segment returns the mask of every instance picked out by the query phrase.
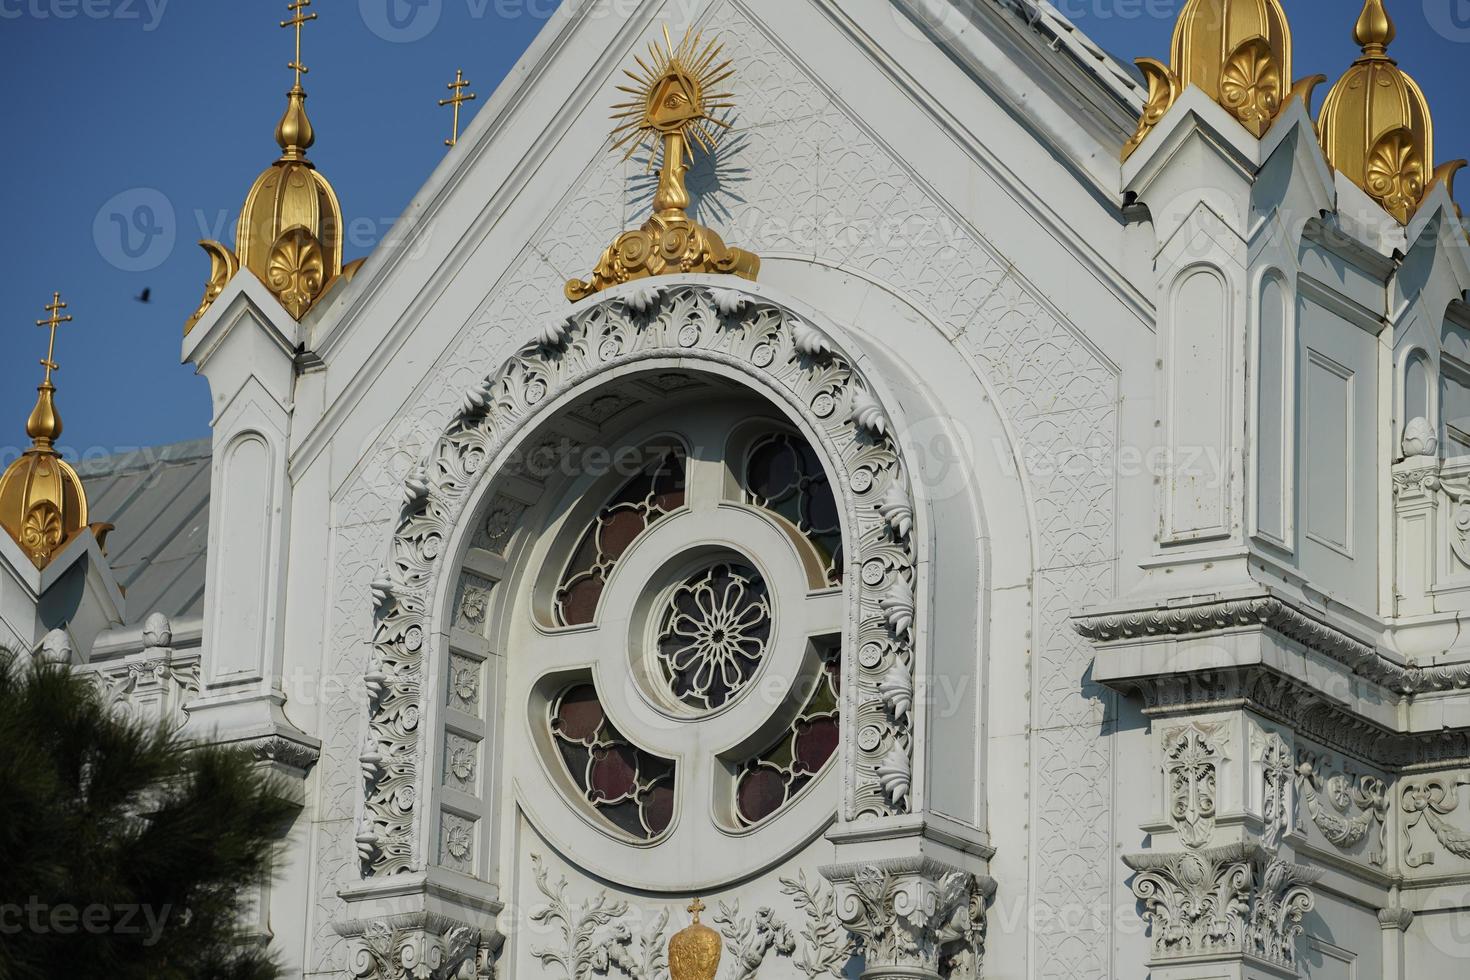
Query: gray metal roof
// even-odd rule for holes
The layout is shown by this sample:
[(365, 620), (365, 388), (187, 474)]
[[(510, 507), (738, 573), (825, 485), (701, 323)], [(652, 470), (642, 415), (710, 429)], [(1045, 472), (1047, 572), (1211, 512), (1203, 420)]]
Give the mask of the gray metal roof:
[(201, 616), (204, 593), (210, 483), (211, 441), (206, 439), (144, 449), (84, 462), (77, 466), (88, 496), (90, 520), (116, 525), (107, 542), (108, 558), (118, 581), (125, 591), (129, 623), (138, 623), (154, 610), (176, 619)]

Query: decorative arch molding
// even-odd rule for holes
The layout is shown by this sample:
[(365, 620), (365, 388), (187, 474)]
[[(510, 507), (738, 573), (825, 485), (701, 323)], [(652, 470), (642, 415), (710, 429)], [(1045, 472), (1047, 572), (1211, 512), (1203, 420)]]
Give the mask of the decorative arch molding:
[(466, 396), (430, 454), (405, 484), (401, 512), (384, 569), (372, 586), (375, 620), (372, 662), (364, 681), (369, 695), (367, 743), (362, 756), (364, 801), (357, 842), (362, 875), (373, 878), (419, 870), (426, 861), (417, 804), (429, 792), (422, 764), (428, 750), (420, 726), (431, 681), (429, 655), (436, 617), (435, 598), (450, 541), (504, 452), (553, 413), (562, 396), (609, 372), (672, 359), (740, 376), (789, 409), (814, 434), (833, 478), (843, 516), (849, 614), (843, 645), (856, 653), (843, 663), (843, 817), (896, 816), (911, 812), (914, 768), (917, 538), (912, 484), (894, 432), (892, 412), (856, 367), (857, 360), (805, 318), (757, 291), (696, 282), (636, 283), (609, 292), (551, 323)]

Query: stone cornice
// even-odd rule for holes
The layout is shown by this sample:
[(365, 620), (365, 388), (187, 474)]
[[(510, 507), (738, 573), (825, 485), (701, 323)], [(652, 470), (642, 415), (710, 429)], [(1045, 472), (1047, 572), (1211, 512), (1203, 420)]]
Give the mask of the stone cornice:
[(1402, 665), (1385, 656), (1369, 643), (1306, 613), (1274, 595), (1262, 595), (1238, 599), (1195, 603), (1182, 606), (1149, 608), (1078, 617), (1073, 620), (1077, 633), (1099, 644), (1156, 636), (1209, 634), (1247, 627), (1267, 628), (1341, 664), (1353, 674), (1383, 687), (1394, 694), (1410, 697), (1420, 693), (1470, 688), (1470, 663), (1424, 668), (1411, 661)]

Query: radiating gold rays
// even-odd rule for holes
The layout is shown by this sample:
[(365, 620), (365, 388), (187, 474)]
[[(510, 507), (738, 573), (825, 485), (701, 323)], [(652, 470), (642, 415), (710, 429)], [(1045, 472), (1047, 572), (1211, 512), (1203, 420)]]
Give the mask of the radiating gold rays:
[(620, 122), (613, 134), (615, 151), (626, 147), (625, 161), (641, 148), (648, 149), (650, 170), (664, 138), (677, 135), (683, 138), (682, 152), (691, 158), (696, 145), (712, 152), (719, 141), (720, 131), (731, 127), (731, 123), (716, 114), (734, 108), (733, 92), (709, 93), (735, 73), (730, 60), (720, 60), (724, 45), (712, 40), (704, 45), (702, 33), (688, 31), (676, 47), (666, 26), (663, 46), (650, 42), (648, 59), (635, 55), (639, 73), (625, 68), (625, 73), (634, 84), (616, 86), (634, 99), (614, 106), (614, 120)]

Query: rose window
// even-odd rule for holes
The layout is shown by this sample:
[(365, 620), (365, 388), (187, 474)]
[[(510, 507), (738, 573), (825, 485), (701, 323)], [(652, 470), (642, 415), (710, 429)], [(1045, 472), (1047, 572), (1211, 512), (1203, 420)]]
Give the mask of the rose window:
[(706, 710), (719, 708), (750, 681), (761, 664), (771, 632), (771, 608), (764, 581), (754, 570), (739, 564), (719, 563), (689, 578), (675, 590), (668, 604), (658, 642), (659, 666), (673, 696), (689, 706)]
[(850, 612), (842, 586), (842, 519), (820, 457), (804, 438), (740, 402), (712, 399), (679, 411), (666, 405), (627, 438), (649, 464), (638, 472), (578, 478), (563, 494), (548, 493), (541, 504), (550, 528), (525, 559), (534, 584), (528, 623), (512, 640), (519, 689), (527, 692), (530, 746), (565, 806), (533, 805), (548, 834), (572, 843), (592, 829), (584, 860), (610, 848), (671, 845), (710, 855), (711, 866), (738, 858), (720, 843), (783, 819), (797, 833), (816, 833), (830, 820), (835, 797), (814, 791), (838, 758), (842, 636)]

